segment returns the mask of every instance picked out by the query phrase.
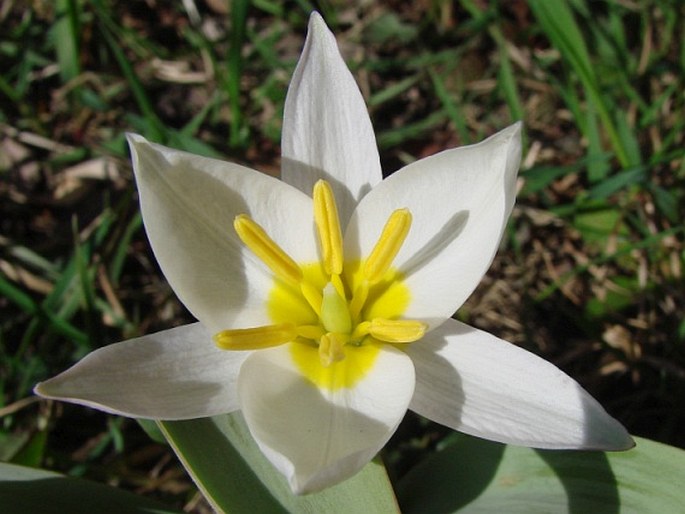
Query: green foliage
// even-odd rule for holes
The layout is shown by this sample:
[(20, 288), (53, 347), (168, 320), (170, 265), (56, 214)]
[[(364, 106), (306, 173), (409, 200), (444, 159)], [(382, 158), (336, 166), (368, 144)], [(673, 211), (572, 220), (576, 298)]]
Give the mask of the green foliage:
[(626, 452), (611, 453), (537, 450), (502, 445), (458, 434), (444, 448), (414, 468), (398, 485), (398, 497), (402, 511), (408, 514), (428, 512), (500, 512), (523, 513), (567, 512), (628, 513), (657, 512), (667, 514), (680, 512), (682, 508), (680, 484), (685, 468), (685, 451), (644, 439), (638, 438), (636, 448)]
[(208, 500), (218, 512), (283, 512), (314, 513), (327, 512), (357, 512), (390, 514), (397, 511), (396, 501), (385, 471), (382, 465), (372, 462), (351, 479), (318, 493), (301, 496), (294, 496), (285, 480), (264, 457), (251, 436), (240, 413), (197, 420), (158, 423), (161, 429)]
[(95, 512), (104, 514), (141, 513), (173, 514), (183, 512), (165, 506), (150, 499), (111, 487), (71, 477), (65, 477), (56, 473), (4, 463), (0, 463), (0, 502), (3, 506), (3, 512), (7, 514), (24, 514), (28, 513), (53, 514), (91, 514)]

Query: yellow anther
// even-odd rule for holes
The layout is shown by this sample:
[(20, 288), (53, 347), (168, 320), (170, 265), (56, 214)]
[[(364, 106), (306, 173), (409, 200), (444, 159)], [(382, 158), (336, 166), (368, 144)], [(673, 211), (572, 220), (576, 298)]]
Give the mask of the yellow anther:
[(342, 235), (337, 208), (333, 192), (327, 181), (319, 180), (315, 185), (313, 189), (314, 217), (320, 241), (324, 268), (327, 274), (335, 274), (339, 275), (342, 271), (343, 263), (343, 252)]
[(281, 345), (294, 340), (297, 336), (297, 330), (295, 325), (291, 323), (281, 323), (283, 324), (270, 325), (252, 328), (242, 329), (225, 330), (218, 333), (213, 336), (214, 341), (219, 348), (227, 350), (257, 350)]
[(329, 333), (322, 336), (319, 342), (319, 355), (322, 366), (327, 367), (331, 366), (334, 363), (343, 360), (345, 356), (343, 349), (345, 342), (345, 338), (339, 334)]
[(238, 235), (244, 244), (261, 260), (269, 267), (276, 276), (289, 282), (297, 284), (301, 281), (303, 275), (301, 269), (293, 259), (276, 243), (271, 239), (264, 229), (245, 214), (241, 214), (236, 217), (234, 221), (234, 227)]
[(367, 280), (363, 280), (355, 290), (349, 307), (350, 314), (352, 319), (356, 320), (359, 316), (364, 305), (368, 297), (369, 289), (369, 284)]
[(417, 341), (423, 337), (427, 328), (426, 324), (422, 322), (413, 320), (389, 320), (377, 318), (372, 320), (368, 329), (370, 334), (375, 338), (381, 341), (392, 343), (409, 343)]
[(298, 336), (314, 341), (318, 341), (326, 332), (321, 326), (317, 325), (301, 325), (296, 328)]
[(300, 289), (304, 298), (305, 298), (307, 302), (314, 311), (319, 318), (321, 314), (322, 296), (320, 289), (318, 289), (305, 280), (300, 283)]
[(350, 337), (350, 342), (358, 342), (362, 340), (365, 336), (369, 334), (371, 323), (370, 321), (365, 321), (358, 324), (354, 329)]
[(334, 274), (330, 276), (330, 281), (335, 288), (339, 295), (344, 299), (346, 299), (345, 287), (341, 278), (339, 274)]
[(347, 304), (344, 298), (340, 296), (333, 284), (329, 282), (324, 289), (321, 310), (321, 322), (327, 331), (342, 334), (349, 334), (352, 328), (352, 323)]
[(379, 282), (390, 267), (393, 261), (400, 249), (410, 229), (412, 218), (410, 211), (407, 208), (394, 211), (390, 216), (383, 229), (378, 241), (365, 263), (363, 271), (364, 277), (372, 284)]

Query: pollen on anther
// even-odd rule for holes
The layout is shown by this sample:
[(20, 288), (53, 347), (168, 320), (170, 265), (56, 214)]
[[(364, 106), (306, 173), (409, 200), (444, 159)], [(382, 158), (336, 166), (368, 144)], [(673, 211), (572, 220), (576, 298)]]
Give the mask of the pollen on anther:
[(291, 283), (299, 283), (302, 278), (302, 270), (292, 258), (274, 241), (269, 236), (262, 227), (245, 214), (241, 214), (236, 217), (234, 221), (234, 228), (243, 243), (261, 260), (269, 267), (276, 276)]
[(315, 224), (317, 228), (322, 254), (322, 259), (325, 271), (330, 275), (338, 275), (342, 272), (343, 264), (343, 254), (342, 233), (339, 220), (337, 207), (331, 186), (325, 180), (319, 180), (315, 185), (313, 191), (314, 215)]
[(366, 261), (363, 272), (365, 277), (371, 284), (376, 283), (381, 280), (383, 276), (390, 268), (392, 263), (402, 246), (407, 236), (411, 226), (412, 218), (410, 211), (405, 208), (396, 210), (389, 217), (375, 246)]

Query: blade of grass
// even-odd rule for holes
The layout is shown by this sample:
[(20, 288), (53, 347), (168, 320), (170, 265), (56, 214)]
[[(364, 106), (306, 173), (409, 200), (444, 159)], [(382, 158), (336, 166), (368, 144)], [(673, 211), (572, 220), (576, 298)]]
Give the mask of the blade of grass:
[(539, 302), (544, 300), (568, 283), (574, 277), (585, 272), (593, 266), (599, 266), (613, 261), (636, 250), (647, 249), (659, 243), (665, 238), (676, 235), (685, 233), (685, 227), (679, 226), (660, 232), (635, 243), (631, 245), (627, 245), (619, 250), (610, 254), (597, 257), (586, 262), (565, 273), (556, 281), (548, 286), (535, 296), (535, 301)]
[(397, 82), (373, 94), (368, 100), (367, 104), (371, 107), (380, 105), (400, 95), (409, 89), (419, 81), (419, 75), (413, 75)]
[(265, 34), (250, 27), (246, 27), (247, 35), (263, 64), (267, 68), (272, 70), (287, 69), (284, 63), (280, 58), (276, 50), (278, 42), (282, 40), (287, 34), (285, 29), (278, 27), (274, 27), (270, 32)]
[(453, 124), (463, 144), (470, 144), (472, 140), (464, 117), (454, 101), (449, 94), (442, 80), (433, 68), (429, 68), (428, 71), (432, 81), (434, 90)]
[(117, 286), (129, 251), (131, 241), (134, 235), (139, 231), (142, 226), (142, 216), (138, 211), (127, 225), (122, 236), (119, 240), (109, 265), (109, 277), (113, 286)]
[(378, 134), (377, 138), (378, 144), (380, 148), (386, 148), (398, 145), (407, 140), (417, 138), (425, 134), (445, 121), (448, 116), (444, 110), (439, 110), (419, 121), (396, 129), (392, 129)]
[(576, 74), (583, 85), (588, 100), (594, 104), (618, 160), (623, 167), (633, 164), (610, 115), (610, 107), (604, 99), (608, 98), (601, 93), (585, 42), (571, 11), (566, 1), (530, 0), (529, 5), (541, 27), (554, 46), (557, 48)]
[(53, 37), (62, 81), (67, 82), (80, 75), (79, 52), (80, 45), (79, 42), (80, 29), (79, 14), (80, 9), (77, 0), (58, 0), (56, 5), (57, 11), (57, 20), (53, 27)]
[(628, 187), (644, 182), (647, 178), (646, 169), (643, 165), (627, 169), (620, 172), (605, 180), (591, 188), (588, 192), (587, 198), (594, 199), (604, 199), (617, 192)]
[(124, 53), (121, 48), (119, 43), (110, 30), (109, 25), (105, 20), (109, 17), (102, 5), (101, 0), (93, 0), (93, 4), (100, 20), (98, 26), (123, 75), (130, 87), (137, 104), (143, 115), (147, 124), (146, 136), (151, 139), (158, 142), (166, 142), (167, 139), (165, 126), (157, 116), (144, 88)]
[(0, 91), (8, 97), (10, 101), (14, 103), (18, 103), (21, 99), (21, 95), (14, 89), (4, 77), (0, 75)]
[(586, 113), (585, 135), (588, 141), (588, 159), (587, 174), (589, 182), (594, 184), (606, 178), (610, 171), (609, 160), (603, 150), (602, 146), (600, 133), (596, 118), (594, 104), (590, 103)]
[(231, 116), (230, 121), (230, 127), (229, 144), (232, 149), (244, 146), (247, 138), (247, 128), (244, 123), (240, 102), (241, 92), (240, 86), (243, 64), (243, 49), (246, 39), (246, 30), (247, 12), (250, 5), (249, 0), (235, 0), (231, 5), (231, 30), (229, 39), (230, 43), (228, 55), (226, 85), (229, 97), (229, 103)]
[(461, 4), (475, 18), (483, 23), (491, 37), (497, 44), (499, 57), (500, 59), (498, 73), (498, 84), (510, 111), (513, 120), (520, 120), (524, 118), (524, 111), (518, 90), (508, 50), (508, 43), (501, 30), (497, 24), (502, 18), (496, 10), (496, 7), (486, 7), (482, 8), (471, 0), (462, 0)]
[(274, 16), (274, 17), (279, 19), (283, 18), (284, 14), (284, 6), (277, 2), (273, 2), (268, 0), (252, 0), (252, 5), (256, 8)]
[(628, 161), (632, 167), (642, 163), (642, 157), (640, 151), (640, 147), (636, 135), (632, 129), (626, 115), (626, 111), (618, 110), (615, 117), (617, 124), (618, 135), (621, 141), (622, 146), (625, 150)]
[[(82, 296), (80, 292), (79, 263), (79, 259), (85, 262), (89, 262), (94, 251), (101, 246), (113, 225), (113, 213), (109, 210), (105, 210), (99, 219), (97, 227), (89, 240), (79, 246), (80, 257), (74, 253), (63, 271), (61, 276), (55, 283), (52, 290), (39, 305), (39, 311), (50, 314), (49, 322), (53, 322), (53, 317), (57, 320), (67, 320), (72, 318), (81, 307)], [(18, 349), (15, 355), (21, 355), (30, 345), (32, 340), (43, 331), (45, 320), (44, 316), (37, 316), (32, 319), (24, 333)], [(91, 349), (91, 337), (79, 331), (82, 337), (74, 337), (62, 332), (55, 330), (74, 342), (79, 347), (79, 354), (84, 354)]]
[(76, 265), (82, 308), (84, 315), (86, 330), (92, 340), (96, 340), (95, 305), (95, 289), (93, 283), (95, 274), (90, 267), (90, 253), (85, 250), (79, 239), (78, 223), (75, 217), (72, 220), (72, 228), (74, 243), (74, 253)]
[(88, 339), (87, 335), (82, 331), (74, 326), (66, 320), (56, 315), (51, 311), (45, 309), (28, 295), (5, 279), (4, 275), (0, 274), (0, 294), (22, 309), (26, 313), (48, 322), (51, 329), (60, 334), (68, 338), (79, 342), (85, 344)]
[(507, 48), (507, 43), (498, 27), (493, 27), (492, 32), (493, 36), (497, 42), (499, 48), (500, 62), (500, 67), (498, 71), (498, 84), (501, 89), (510, 111), (512, 120), (520, 120), (524, 118), (524, 112), (511, 62)]

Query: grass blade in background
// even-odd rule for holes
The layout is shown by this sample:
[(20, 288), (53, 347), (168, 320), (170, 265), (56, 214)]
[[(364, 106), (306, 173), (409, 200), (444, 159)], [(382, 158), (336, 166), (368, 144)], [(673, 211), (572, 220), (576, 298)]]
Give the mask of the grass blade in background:
[(556, 48), (575, 73), (583, 85), (588, 101), (592, 102), (600, 118), (618, 160), (622, 167), (626, 167), (633, 164), (611, 117), (612, 108), (606, 96), (602, 95), (584, 39), (566, 0), (531, 0), (529, 4), (542, 29)]
[(80, 73), (79, 54), (80, 25), (79, 20), (80, 8), (78, 4), (79, 0), (57, 0), (56, 5), (58, 19), (53, 27), (53, 37), (56, 43), (55, 46), (61, 79), (65, 83), (77, 77)]
[(51, 329), (67, 338), (77, 341), (82, 344), (86, 343), (88, 339), (86, 333), (75, 327), (64, 319), (50, 311), (42, 309), (40, 305), (33, 301), (31, 297), (5, 279), (0, 273), (0, 295), (8, 299), (17, 305), (25, 312), (39, 319), (44, 319), (48, 322)]
[(471, 144), (471, 135), (466, 124), (462, 111), (456, 103), (451, 97), (445, 86), (443, 81), (437, 73), (430, 67), (428, 71), (432, 81), (435, 93), (441, 101), (443, 106), (461, 139), (464, 144)]
[(241, 106), (241, 81), (243, 65), (243, 49), (246, 39), (246, 29), (247, 13), (250, 6), (250, 0), (236, 0), (231, 3), (231, 23), (230, 44), (227, 65), (226, 87), (228, 92), (231, 118), (230, 119), (230, 134), (229, 143), (232, 148), (242, 147), (246, 145), (248, 136), (247, 127), (244, 122)]
[(118, 38), (112, 33), (111, 28), (116, 25), (107, 13), (106, 7), (102, 4), (101, 0), (92, 0), (99, 19), (98, 27), (128, 84), (146, 123), (146, 127), (145, 136), (156, 142), (164, 143), (167, 139), (166, 128), (157, 115), (145, 89), (140, 81), (124, 52), (121, 44), (122, 38)]

